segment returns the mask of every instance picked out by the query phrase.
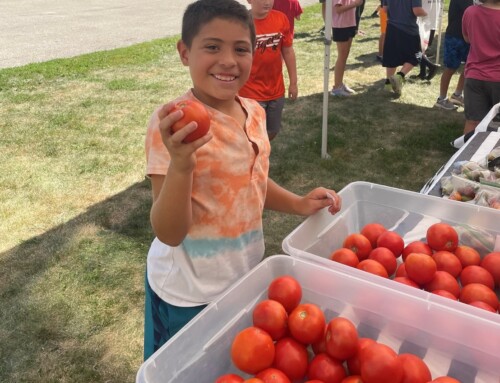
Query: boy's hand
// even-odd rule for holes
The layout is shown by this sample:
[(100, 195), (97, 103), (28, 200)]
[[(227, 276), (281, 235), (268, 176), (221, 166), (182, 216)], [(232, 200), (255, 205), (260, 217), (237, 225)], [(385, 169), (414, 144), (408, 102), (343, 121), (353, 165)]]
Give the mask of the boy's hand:
[(300, 202), (302, 214), (309, 216), (326, 207), (328, 207), (328, 211), (332, 214), (337, 213), (341, 208), (341, 199), (334, 190), (327, 189), (322, 187), (320, 187), (313, 190), (303, 197)]
[(296, 100), (298, 96), (298, 88), (297, 84), (290, 84), (288, 88), (288, 95), (291, 100)]
[(210, 132), (204, 136), (190, 143), (183, 143), (184, 138), (198, 128), (195, 122), (190, 122), (181, 129), (174, 133), (171, 128), (173, 124), (183, 117), (183, 113), (181, 109), (173, 112), (174, 106), (174, 102), (169, 102), (162, 107), (158, 112), (158, 116), (160, 120), (159, 127), (163, 143), (166, 147), (171, 157), (171, 165), (181, 171), (191, 171), (195, 168), (196, 160), (195, 150), (207, 143), (212, 137)]

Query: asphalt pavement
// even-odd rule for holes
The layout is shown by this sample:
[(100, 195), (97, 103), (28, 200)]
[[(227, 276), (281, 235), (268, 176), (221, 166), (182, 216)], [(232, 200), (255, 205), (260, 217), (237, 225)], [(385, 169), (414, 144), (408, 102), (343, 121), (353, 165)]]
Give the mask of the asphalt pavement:
[[(180, 33), (182, 15), (190, 0), (0, 0), (0, 68), (12, 67), (59, 58), (73, 57), (81, 54), (127, 46)], [(317, 3), (319, 0), (300, 0), (302, 7)], [(243, 4), (248, 5), (247, 0), (237, 0)]]

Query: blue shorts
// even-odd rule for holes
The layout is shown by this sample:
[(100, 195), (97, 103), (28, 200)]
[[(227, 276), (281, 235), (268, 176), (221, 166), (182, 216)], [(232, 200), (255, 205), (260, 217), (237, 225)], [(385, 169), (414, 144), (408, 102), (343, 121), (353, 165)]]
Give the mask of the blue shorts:
[(444, 48), (444, 64), (446, 68), (457, 70), (460, 67), (461, 63), (465, 63), (469, 52), (470, 45), (460, 38), (451, 36), (445, 35)]
[(186, 324), (202, 310), (207, 305), (192, 307), (180, 307), (171, 305), (163, 301), (151, 288), (148, 282), (146, 272), (145, 283), (145, 310), (144, 333), (144, 360), (146, 360), (174, 335)]

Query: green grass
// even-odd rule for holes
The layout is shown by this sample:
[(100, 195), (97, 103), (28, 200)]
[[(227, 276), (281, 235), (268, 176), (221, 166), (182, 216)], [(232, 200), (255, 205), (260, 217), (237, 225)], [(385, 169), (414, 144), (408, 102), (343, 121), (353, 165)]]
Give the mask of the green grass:
[[(176, 38), (172, 37), (105, 52), (0, 70), (0, 279), (0, 382), (132, 382), (142, 361), (143, 282), (146, 254), (153, 235), (149, 225), (150, 185), (144, 178), (144, 138), (147, 121), (154, 108), (184, 92), (190, 85), (188, 70), (182, 66), (175, 50)], [(355, 37), (345, 79), (359, 94), (348, 99), (329, 99), (328, 159), (321, 159), (321, 133), (324, 45), (319, 30), (322, 25), (319, 5), (307, 7), (301, 20), (296, 23), (296, 49), (299, 78), (299, 100), (286, 103), (282, 131), (272, 143), (271, 177), (296, 193), (305, 193), (319, 184), (339, 190), (351, 182), (361, 180), (418, 191), (454, 152), (448, 143), (462, 133), (464, 115), (432, 109), (438, 92), (439, 76), (430, 83), (408, 82), (400, 99), (382, 91), (384, 71), (375, 61), (379, 29), (377, 20), (368, 17), (378, 1), (369, 0), (361, 26), (367, 35)], [(281, 253), (281, 242), (303, 219), (265, 211), (266, 255)], [(332, 44), (331, 67), (336, 55)]]

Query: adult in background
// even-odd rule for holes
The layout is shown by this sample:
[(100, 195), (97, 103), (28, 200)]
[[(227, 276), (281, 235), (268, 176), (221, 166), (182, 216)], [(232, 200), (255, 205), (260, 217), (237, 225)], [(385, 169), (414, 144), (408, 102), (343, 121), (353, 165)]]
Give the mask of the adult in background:
[(293, 38), (294, 34), (294, 24), (295, 20), (300, 20), (300, 16), (303, 12), (300, 4), (298, 0), (274, 0), (273, 9), (281, 12), (285, 14), (288, 18), (290, 25), (290, 30)]
[(460, 74), (455, 90), (448, 99), (448, 91), (451, 79), (462, 63), (466, 61), (469, 50), (469, 44), (464, 40), (462, 32), (462, 19), (465, 11), (469, 6), (473, 5), (473, 0), (451, 0), (448, 13), (448, 24), (445, 35), (444, 42), (444, 69), (440, 81), (440, 93), (434, 107), (446, 110), (456, 110), (459, 106), (463, 106), (464, 72)]
[(465, 75), (464, 102), (466, 122), (464, 128), (464, 134), (472, 132), (494, 105), (500, 102), (500, 0), (482, 0), (479, 5), (470, 7), (465, 10), (462, 22), (462, 29), (464, 40), (470, 43), (470, 48), (465, 67)]

